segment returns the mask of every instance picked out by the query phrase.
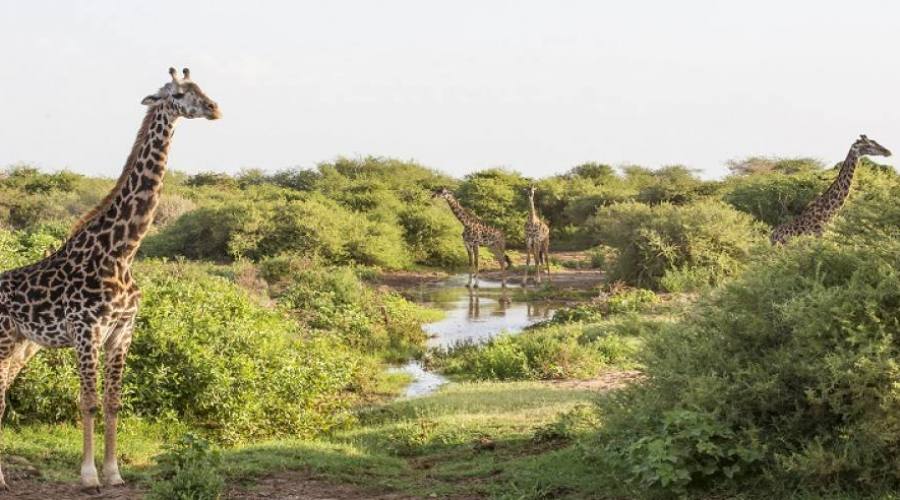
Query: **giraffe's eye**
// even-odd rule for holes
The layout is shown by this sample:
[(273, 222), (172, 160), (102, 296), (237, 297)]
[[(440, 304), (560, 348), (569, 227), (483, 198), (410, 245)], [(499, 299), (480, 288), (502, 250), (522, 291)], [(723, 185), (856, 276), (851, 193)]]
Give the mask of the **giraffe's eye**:
[(176, 99), (180, 99), (184, 97), (185, 94), (183, 93), (176, 93), (171, 96)]

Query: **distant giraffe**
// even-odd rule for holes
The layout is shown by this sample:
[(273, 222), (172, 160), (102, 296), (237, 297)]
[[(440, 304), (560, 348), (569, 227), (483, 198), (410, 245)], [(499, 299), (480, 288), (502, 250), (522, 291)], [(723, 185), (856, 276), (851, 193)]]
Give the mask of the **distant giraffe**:
[(847, 198), (859, 159), (862, 155), (885, 156), (890, 156), (892, 152), (862, 134), (859, 139), (853, 143), (846, 158), (843, 163), (835, 181), (818, 197), (808, 204), (801, 214), (793, 219), (775, 228), (771, 233), (770, 240), (772, 244), (784, 244), (794, 237), (806, 234), (821, 236), (827, 223), (831, 220)]
[(470, 271), (467, 286), (477, 288), (479, 284), (479, 247), (484, 246), (489, 248), (498, 262), (502, 271), (502, 287), (506, 288), (506, 271), (511, 264), (509, 257), (505, 254), (505, 237), (501, 231), (486, 224), (460, 204), (451, 191), (446, 188), (440, 188), (433, 193), (433, 197), (444, 198), (454, 214), (464, 227), (462, 236), (469, 258)]
[(541, 266), (543, 263), (546, 267), (546, 273), (548, 281), (550, 280), (549, 259), (549, 249), (550, 231), (548, 225), (540, 219), (536, 212), (534, 200), (536, 188), (531, 185), (527, 190), (529, 202), (529, 216), (525, 223), (525, 235), (526, 257), (525, 271), (523, 277), (522, 286), (525, 287), (528, 279), (528, 269), (530, 265), (530, 259), (534, 255), (535, 265), (535, 275), (537, 284), (541, 284)]
[[(0, 417), (5, 409), (5, 393), (20, 370), (40, 348), (74, 348), (81, 381), (80, 402), (84, 431), (81, 483), (86, 490), (99, 491), (99, 480), (94, 460), (93, 442), (94, 418), (98, 408), (97, 381), (100, 349), (105, 350), (105, 369), (103, 406), (105, 443), (103, 469), (105, 484), (123, 485), (116, 458), (116, 431), (123, 373), (141, 293), (132, 279), (131, 265), (140, 244), (152, 222), (166, 168), (168, 151), (175, 123), (180, 117), (218, 119), (220, 110), (190, 79), (189, 70), (183, 69), (183, 79), (170, 67), (171, 82), (142, 101), (148, 108), (121, 176), (108, 196), (78, 223), (63, 246), (37, 263), (0, 274)], [(0, 472), (0, 488), (7, 488)]]

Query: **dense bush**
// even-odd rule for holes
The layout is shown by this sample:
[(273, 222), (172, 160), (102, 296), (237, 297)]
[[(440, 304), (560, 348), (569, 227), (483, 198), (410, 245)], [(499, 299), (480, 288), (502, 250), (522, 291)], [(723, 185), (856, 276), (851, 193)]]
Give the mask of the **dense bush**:
[(695, 312), (663, 334), (649, 338), (643, 359), (648, 375), (647, 382), (610, 397), (605, 403), (604, 425), (598, 439), (596, 457), (611, 476), (628, 481), (634, 492), (650, 490), (666, 496), (696, 488), (753, 486), (787, 493), (799, 487), (816, 491), (850, 489), (860, 492), (900, 487), (900, 429), (896, 417), (900, 410), (898, 356), (900, 352), (900, 247), (896, 240), (883, 240), (876, 246), (841, 244), (828, 240), (802, 239), (776, 251), (703, 300)]
[(718, 202), (703, 201), (681, 206), (665, 203), (655, 206), (633, 202), (616, 204), (600, 210), (588, 223), (589, 229), (596, 240), (616, 250), (616, 255), (609, 270), (611, 279), (642, 287), (663, 288), (673, 291), (688, 290), (717, 283), (740, 270), (755, 245), (763, 241), (763, 227), (749, 216)]
[[(144, 296), (126, 371), (124, 394), (125, 412), (154, 420), (177, 420), (202, 429), (221, 440), (232, 441), (275, 435), (309, 435), (340, 425), (345, 419), (349, 395), (344, 394), (359, 374), (361, 355), (350, 352), (328, 334), (307, 339), (294, 320), (256, 304), (246, 293), (224, 279), (213, 277), (194, 266), (146, 264), (138, 272)], [(78, 383), (70, 350), (50, 350), (41, 352), (22, 373), (9, 394), (15, 418), (27, 421), (75, 421)]]
[(423, 320), (435, 319), (437, 312), (428, 310), (407, 301), (394, 292), (375, 290), (363, 283), (351, 268), (323, 266), (312, 261), (283, 257), (263, 262), (263, 275), (280, 289), (278, 302), (291, 311), (313, 330), (332, 332), (348, 345), (367, 353), (380, 354), (389, 359), (399, 359), (421, 350), (426, 338), (421, 328)]
[(518, 173), (500, 169), (489, 169), (469, 175), (460, 185), (456, 193), (461, 204), (481, 218), (487, 223), (503, 231), (510, 246), (524, 246), (524, 232), (523, 228), (528, 211), (528, 205), (525, 190), (531, 183)]

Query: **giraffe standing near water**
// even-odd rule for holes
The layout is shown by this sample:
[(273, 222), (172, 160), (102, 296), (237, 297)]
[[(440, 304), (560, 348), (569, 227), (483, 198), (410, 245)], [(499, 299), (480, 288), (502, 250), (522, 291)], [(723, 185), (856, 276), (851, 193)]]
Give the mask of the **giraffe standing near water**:
[(843, 163), (835, 181), (818, 197), (809, 204), (800, 215), (789, 221), (776, 227), (771, 233), (770, 240), (772, 244), (784, 244), (794, 237), (806, 234), (821, 236), (827, 223), (831, 220), (847, 198), (859, 159), (862, 155), (883, 156), (890, 156), (892, 152), (862, 134), (859, 139), (853, 143), (846, 158)]
[[(219, 107), (193, 83), (188, 69), (184, 69), (182, 78), (170, 67), (171, 81), (141, 102), (148, 108), (122, 173), (112, 191), (77, 224), (62, 247), (37, 263), (0, 274), (0, 418), (5, 408), (5, 393), (20, 370), (41, 347), (75, 349), (81, 383), (80, 404), (83, 421), (83, 459), (81, 467), (81, 484), (87, 491), (99, 491), (100, 484), (94, 460), (93, 443), (94, 417), (98, 409), (97, 382), (100, 349), (105, 351), (105, 368), (103, 409), (105, 424), (103, 474), (106, 485), (123, 485), (116, 458), (116, 429), (126, 355), (131, 342), (140, 293), (132, 278), (131, 265), (140, 244), (153, 220), (166, 167), (168, 151), (175, 123), (181, 117), (219, 119)], [(0, 488), (8, 488), (0, 471)]]
[(543, 263), (546, 267), (546, 272), (548, 283), (550, 280), (549, 257), (549, 251), (550, 231), (548, 225), (537, 215), (535, 207), (534, 198), (536, 190), (535, 186), (530, 186), (527, 190), (529, 202), (529, 215), (525, 223), (525, 235), (526, 257), (525, 271), (522, 282), (523, 287), (527, 286), (528, 274), (528, 269), (530, 265), (530, 259), (534, 255), (535, 265), (535, 275), (537, 284), (541, 284), (541, 266)]
[(486, 224), (460, 204), (451, 191), (446, 188), (440, 188), (433, 193), (433, 197), (445, 198), (451, 210), (464, 227), (462, 236), (468, 255), (470, 268), (467, 286), (477, 288), (479, 284), (479, 250), (480, 246), (488, 247), (498, 262), (502, 271), (502, 287), (506, 288), (506, 271), (511, 264), (509, 257), (505, 254), (505, 237), (501, 231)]

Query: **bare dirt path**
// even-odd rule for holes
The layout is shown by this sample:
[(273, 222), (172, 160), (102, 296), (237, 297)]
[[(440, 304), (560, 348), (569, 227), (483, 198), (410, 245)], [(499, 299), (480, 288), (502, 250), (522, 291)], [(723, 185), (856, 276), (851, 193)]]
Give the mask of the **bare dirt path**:
[(395, 493), (375, 493), (371, 491), (365, 491), (350, 485), (338, 484), (311, 477), (309, 473), (302, 471), (284, 471), (259, 479), (251, 486), (233, 486), (226, 494), (224, 498), (232, 500), (247, 500), (268, 499), (291, 500), (359, 500), (367, 499), (380, 500), (401, 500), (419, 498)]

